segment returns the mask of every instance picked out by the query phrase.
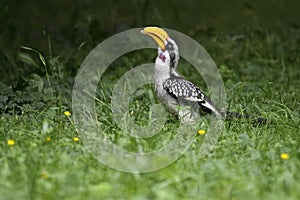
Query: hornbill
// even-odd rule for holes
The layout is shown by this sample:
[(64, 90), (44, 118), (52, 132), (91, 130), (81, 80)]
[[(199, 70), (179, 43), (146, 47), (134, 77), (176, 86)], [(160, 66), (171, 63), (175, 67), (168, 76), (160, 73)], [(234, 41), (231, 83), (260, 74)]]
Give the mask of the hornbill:
[[(209, 113), (222, 118), (238, 117), (253, 118), (248, 114), (243, 115), (233, 112), (222, 111), (216, 107), (214, 103), (194, 84), (183, 77), (176, 72), (176, 68), (180, 57), (178, 47), (176, 43), (163, 29), (156, 27), (146, 27), (140, 32), (151, 37), (152, 37), (158, 45), (158, 56), (156, 57), (154, 74), (155, 90), (158, 97), (170, 110), (172, 112), (177, 113), (180, 119), (184, 123), (194, 123), (199, 116), (203, 113)], [(264, 120), (261, 118), (257, 118), (253, 120), (259, 123)]]

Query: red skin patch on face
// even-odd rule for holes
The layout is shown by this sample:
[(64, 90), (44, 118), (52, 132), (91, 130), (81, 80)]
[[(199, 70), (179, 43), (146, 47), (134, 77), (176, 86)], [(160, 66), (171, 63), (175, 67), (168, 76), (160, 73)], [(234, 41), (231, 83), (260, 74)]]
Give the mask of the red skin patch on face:
[(166, 57), (162, 54), (164, 53), (160, 53), (159, 57), (164, 63), (166, 59)]

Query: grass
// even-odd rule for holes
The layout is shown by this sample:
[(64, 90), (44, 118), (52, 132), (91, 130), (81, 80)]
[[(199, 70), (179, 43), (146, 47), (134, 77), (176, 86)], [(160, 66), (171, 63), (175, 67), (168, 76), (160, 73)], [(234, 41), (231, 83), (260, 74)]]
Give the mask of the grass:
[[(222, 134), (212, 152), (200, 160), (197, 153), (205, 135), (195, 133), (196, 139), (184, 155), (171, 165), (161, 170), (144, 174), (133, 174), (117, 171), (101, 164), (84, 147), (74, 128), (71, 107), (71, 95), (73, 80), (67, 71), (64, 58), (49, 58), (42, 62), (38, 60), (37, 55), (29, 51), (23, 51), (18, 64), (27, 68), (38, 68), (38, 73), (32, 73), (19, 80), (17, 86), (10, 87), (2, 83), (0, 95), (0, 109), (2, 113), (0, 117), (0, 199), (299, 199), (300, 181), (300, 149), (299, 114), (300, 82), (298, 38), (289, 37), (289, 33), (278, 35), (259, 29), (250, 31), (238, 37), (231, 37), (223, 33), (194, 31), (192, 36), (202, 44), (215, 60), (223, 77), (230, 109), (235, 111), (258, 114), (269, 119), (271, 123), (259, 126), (255, 126), (244, 120), (233, 120), (226, 122), (226, 130)], [(138, 63), (143, 63), (146, 57), (151, 60), (155, 57), (155, 51), (134, 52), (134, 58), (129, 55), (119, 58), (111, 67), (115, 69), (107, 72), (107, 84), (99, 86), (97, 105), (97, 111), (112, 141), (128, 150), (143, 148), (145, 151), (158, 148), (173, 137), (178, 124), (177, 120), (171, 116), (162, 132), (150, 139), (133, 139), (122, 133), (113, 121), (109, 107), (111, 89), (110, 84), (115, 83), (118, 77)], [(150, 104), (157, 101), (151, 86), (144, 86), (130, 103), (137, 123), (145, 123)], [(191, 74), (192, 69), (182, 61), (179, 71), (189, 77), (194, 82), (200, 78)], [(65, 113), (70, 110), (71, 116)]]

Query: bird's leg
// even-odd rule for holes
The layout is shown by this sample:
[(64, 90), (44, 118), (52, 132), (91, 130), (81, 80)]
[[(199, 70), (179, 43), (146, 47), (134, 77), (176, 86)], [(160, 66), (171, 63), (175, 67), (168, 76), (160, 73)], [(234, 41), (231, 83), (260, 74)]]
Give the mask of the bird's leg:
[(192, 111), (191, 107), (187, 106), (178, 106), (178, 113), (179, 119), (181, 123), (182, 124), (189, 125), (193, 125), (197, 124), (195, 118), (193, 110)]

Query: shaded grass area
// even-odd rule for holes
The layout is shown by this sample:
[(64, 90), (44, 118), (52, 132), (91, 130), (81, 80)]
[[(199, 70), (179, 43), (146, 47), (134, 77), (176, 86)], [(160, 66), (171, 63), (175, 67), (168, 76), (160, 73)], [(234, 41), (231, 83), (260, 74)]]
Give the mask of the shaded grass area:
[[(299, 199), (300, 181), (300, 134), (299, 129), (300, 99), (299, 38), (291, 37), (290, 33), (279, 35), (263, 30), (246, 30), (242, 35), (228, 35), (218, 31), (192, 30), (192, 36), (202, 44), (216, 62), (224, 81), (230, 110), (255, 114), (268, 118), (272, 122), (257, 127), (242, 119), (226, 122), (226, 129), (218, 141), (214, 150), (206, 158), (199, 159), (198, 153), (201, 143), (206, 135), (196, 135), (195, 141), (183, 156), (171, 165), (161, 170), (145, 174), (130, 174), (117, 171), (101, 164), (85, 149), (80, 140), (74, 140), (77, 135), (73, 125), (72, 116), (65, 116), (63, 112), (71, 109), (71, 94), (73, 83), (65, 58), (45, 56), (45, 62), (34, 51), (22, 50), (17, 63), (26, 68), (37, 68), (36, 73), (21, 76), (15, 84), (11, 85), (1, 83), (0, 100), (0, 169), (0, 199), (246, 199), (295, 199)], [(157, 148), (172, 137), (178, 125), (177, 120), (171, 116), (161, 135), (145, 140), (128, 138), (113, 122), (109, 106), (112, 86), (122, 74), (136, 65), (153, 60), (155, 56), (155, 50), (147, 50), (123, 56), (113, 63), (105, 75), (105, 82), (99, 85), (97, 107), (98, 113), (112, 142), (132, 151), (143, 147), (145, 151)], [(157, 101), (151, 86), (142, 87), (131, 102), (132, 115), (138, 123), (145, 123), (150, 104)], [(205, 90), (205, 86), (199, 77), (187, 63), (181, 61), (178, 70)], [(13, 140), (15, 144), (8, 145), (8, 140)], [(284, 152), (289, 158), (281, 157)]]

